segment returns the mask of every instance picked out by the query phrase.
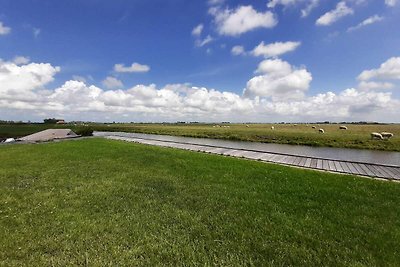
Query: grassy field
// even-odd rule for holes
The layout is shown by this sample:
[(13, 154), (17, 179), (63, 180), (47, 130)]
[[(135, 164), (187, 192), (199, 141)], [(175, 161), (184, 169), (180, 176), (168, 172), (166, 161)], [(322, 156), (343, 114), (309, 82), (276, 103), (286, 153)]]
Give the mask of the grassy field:
[[(331, 124), (329, 125), (310, 125), (300, 124), (295, 126), (294, 124), (250, 124), (248, 128), (243, 124), (230, 124), (229, 128), (225, 127), (215, 127), (211, 124), (189, 124), (185, 125), (173, 124), (112, 124), (108, 125), (100, 124), (93, 124), (89, 125), (95, 130), (106, 131), (118, 131), (172, 135), (194, 137), (213, 138), (235, 140), (260, 142), (315, 146), (339, 147), (350, 148), (369, 149), (393, 151), (400, 151), (400, 124), (376, 125), (347, 125), (349, 130), (339, 130), (339, 125)], [(33, 133), (45, 128), (64, 127), (68, 127), (74, 129), (75, 126), (67, 125), (63, 125), (28, 124), (26, 125), (0, 125), (0, 137), (18, 137)], [(389, 140), (371, 140), (370, 132), (392, 132), (395, 136)], [(325, 134), (318, 133), (319, 128), (325, 129)], [(270, 129), (272, 125), (276, 128), (274, 130)], [(317, 128), (312, 130), (312, 126)]]
[(33, 145), (0, 146), (0, 266), (63, 266), (68, 265), (115, 266), (149, 266), (166, 265), (205, 266), (209, 265), (228, 266), (248, 265), (263, 266), (273, 265), (332, 266), (399, 266), (400, 214), (400, 184), (293, 168), (213, 155), (94, 138), (90, 139)]

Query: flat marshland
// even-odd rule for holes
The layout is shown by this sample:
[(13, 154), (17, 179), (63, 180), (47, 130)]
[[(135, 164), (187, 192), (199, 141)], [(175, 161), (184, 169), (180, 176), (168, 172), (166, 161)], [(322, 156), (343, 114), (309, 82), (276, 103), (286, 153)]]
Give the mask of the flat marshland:
[[(134, 124), (126, 123), (124, 124), (92, 124), (88, 125), (94, 130), (101, 131), (116, 131), (183, 136), (191, 137), (212, 138), (232, 140), (299, 145), (367, 149), (393, 151), (400, 151), (400, 124), (393, 124), (347, 125), (348, 130), (339, 130), (339, 124), (322, 124), (318, 125), (312, 124), (249, 124), (248, 127), (244, 124)], [(78, 129), (83, 126), (65, 125), (40, 124), (0, 124), (0, 138), (13, 137), (19, 137), (49, 128), (65, 128)], [(373, 132), (390, 132), (395, 136), (388, 140), (372, 140), (370, 134)], [(319, 128), (325, 129), (325, 133), (321, 135), (318, 131)], [(216, 127), (221, 125), (226, 127)], [(274, 131), (270, 128), (274, 126)], [(313, 125), (317, 129), (312, 129)]]
[(398, 266), (400, 262), (399, 244), (400, 234), (400, 184), (396, 183), (314, 171), (181, 150), (94, 138), (81, 140), (31, 145), (9, 145), (0, 147), (0, 266), (117, 265), (126, 266), (183, 265), (187, 266), (208, 265), (228, 266), (249, 265), (264, 266), (273, 265)]

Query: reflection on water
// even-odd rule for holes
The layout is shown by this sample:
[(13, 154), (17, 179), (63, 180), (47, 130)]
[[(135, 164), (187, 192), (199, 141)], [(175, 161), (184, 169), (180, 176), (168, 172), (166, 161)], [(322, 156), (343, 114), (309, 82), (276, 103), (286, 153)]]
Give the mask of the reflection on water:
[(158, 135), (134, 133), (114, 132), (94, 132), (94, 136), (119, 136), (152, 139), (167, 141), (181, 142), (202, 145), (209, 145), (232, 148), (258, 150), (258, 151), (284, 153), (295, 155), (341, 160), (365, 162), (368, 163), (387, 164), (400, 166), (400, 152), (393, 152), (370, 150), (351, 149), (343, 148), (314, 147), (294, 145), (259, 143), (255, 142), (233, 141), (223, 140), (217, 139), (197, 138), (183, 137), (163, 135)]

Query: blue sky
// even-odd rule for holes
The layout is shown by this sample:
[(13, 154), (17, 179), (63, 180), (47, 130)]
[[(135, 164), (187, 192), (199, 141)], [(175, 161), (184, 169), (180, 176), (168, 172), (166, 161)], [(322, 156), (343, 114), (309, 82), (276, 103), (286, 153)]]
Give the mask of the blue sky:
[[(70, 120), (164, 121), (187, 120), (215, 121), (228, 119), (234, 121), (311, 121), (320, 119), (398, 121), (400, 65), (400, 3), (394, 0), (356, 0), (338, 1), (318, 0), (220, 1), (151, 0), (121, 0), (111, 1), (89, 0), (20, 0), (0, 0), (0, 56), (4, 71), (0, 76), (0, 119), (40, 120), (45, 116), (65, 117)], [(361, 79), (358, 75), (369, 70), (373, 73)], [(260, 45), (258, 55), (254, 50)]]

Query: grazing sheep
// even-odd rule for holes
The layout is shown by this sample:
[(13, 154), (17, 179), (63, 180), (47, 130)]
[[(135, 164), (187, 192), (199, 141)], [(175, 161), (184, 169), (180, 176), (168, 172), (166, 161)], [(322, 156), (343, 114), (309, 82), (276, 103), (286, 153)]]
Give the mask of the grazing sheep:
[(316, 126), (312, 126), (312, 129), (316, 129)]
[(274, 130), (275, 129), (274, 126), (271, 126), (271, 130)]
[(388, 139), (394, 136), (394, 134), (389, 132), (381, 132), (380, 135), (381, 133), (382, 137)]
[(371, 134), (371, 139), (376, 139), (383, 140), (383, 137), (380, 133), (374, 132), (372, 133)]
[(248, 128), (251, 126), (247, 125), (245, 126)]
[(325, 133), (324, 129), (320, 128), (319, 131), (319, 133)]
[(339, 129), (342, 130), (347, 130), (348, 129), (347, 126), (340, 126)]

